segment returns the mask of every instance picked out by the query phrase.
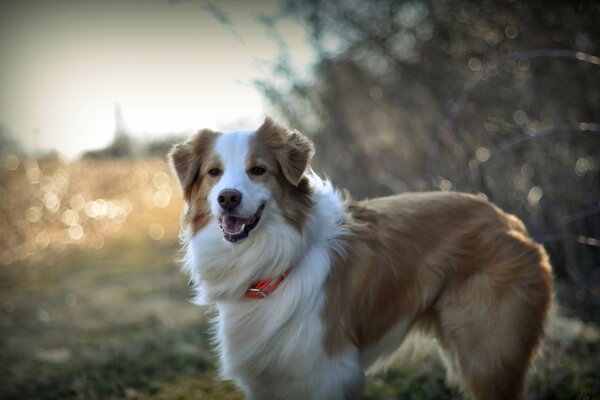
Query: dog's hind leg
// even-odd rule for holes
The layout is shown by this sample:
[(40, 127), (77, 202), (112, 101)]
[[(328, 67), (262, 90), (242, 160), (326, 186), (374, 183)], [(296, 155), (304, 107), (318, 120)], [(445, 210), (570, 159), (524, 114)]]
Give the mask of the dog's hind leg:
[(456, 366), (457, 376), (465, 391), (478, 400), (491, 400), (496, 399), (513, 400), (522, 398), (526, 374), (543, 334), (543, 326), (551, 301), (551, 271), (544, 250), (518, 231), (501, 232), (490, 242), (480, 244), (479, 249), (472, 249), (470, 258), (463, 257), (463, 262), (478, 263), (478, 268), (465, 268), (467, 275), (456, 274), (450, 281), (435, 307), (438, 315), (439, 338), (451, 365)]

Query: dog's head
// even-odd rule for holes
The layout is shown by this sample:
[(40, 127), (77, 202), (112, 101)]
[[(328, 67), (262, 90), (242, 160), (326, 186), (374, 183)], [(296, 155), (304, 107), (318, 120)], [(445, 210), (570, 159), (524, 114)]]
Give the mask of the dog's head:
[(220, 226), (224, 240), (233, 243), (238, 243), (249, 237), (260, 234), (261, 227), (270, 216), (285, 221), (300, 232), (311, 206), (309, 194), (311, 190), (309, 179), (305, 175), (315, 148), (310, 140), (297, 131), (289, 131), (267, 118), (258, 130), (227, 133), (219, 133), (204, 129), (184, 143), (175, 145), (169, 156), (171, 165), (180, 181), (186, 204), (184, 222), (194, 234), (212, 222)]

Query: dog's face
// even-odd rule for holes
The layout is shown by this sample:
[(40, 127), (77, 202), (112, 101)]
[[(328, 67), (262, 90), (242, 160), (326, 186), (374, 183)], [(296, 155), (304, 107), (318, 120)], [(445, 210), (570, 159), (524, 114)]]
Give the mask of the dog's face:
[(203, 229), (208, 223), (215, 223), (220, 226), (224, 240), (236, 244), (252, 235), (259, 234), (263, 222), (270, 215), (284, 217), (287, 223), (300, 230), (310, 204), (307, 195), (310, 191), (310, 185), (304, 175), (313, 153), (313, 143), (298, 132), (290, 132), (268, 120), (255, 132), (249, 131), (220, 134), (209, 130), (201, 131), (186, 142), (175, 146), (170, 155), (171, 164), (181, 183), (186, 203), (185, 223), (189, 224), (193, 233)]

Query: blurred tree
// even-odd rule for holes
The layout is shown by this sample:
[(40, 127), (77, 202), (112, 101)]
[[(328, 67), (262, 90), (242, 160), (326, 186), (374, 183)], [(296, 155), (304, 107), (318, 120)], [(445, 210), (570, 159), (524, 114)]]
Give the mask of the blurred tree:
[(0, 122), (0, 159), (12, 154), (17, 154), (22, 152), (21, 146), (17, 140), (12, 136), (8, 127)]
[(187, 137), (189, 137), (189, 133), (184, 133), (180, 134), (173, 134), (155, 139), (142, 144), (142, 154), (148, 157), (154, 157), (165, 158), (172, 148), (174, 144), (184, 142)]
[[(270, 78), (256, 82), (258, 87), (291, 124), (312, 136), (317, 145), (316, 165), (359, 198), (412, 190), (441, 189), (480, 193), (525, 219), (533, 234), (549, 248), (559, 278), (569, 278), (580, 287), (582, 302), (594, 308), (587, 315), (600, 315), (600, 59), (594, 56), (600, 53), (600, 2), (484, 1), (480, 2), (419, 0), (411, 1), (386, 0), (335, 2), (320, 0), (283, 0), (280, 14), (262, 19), (283, 50)], [(283, 40), (277, 36), (277, 24), (288, 18), (299, 20), (308, 29), (317, 57), (312, 77), (303, 80), (295, 73)]]
[(94, 150), (88, 151), (83, 154), (84, 159), (122, 158), (131, 158), (134, 154), (134, 143), (130, 136), (124, 119), (122, 110), (119, 104), (114, 104), (115, 128), (114, 138), (111, 144), (105, 148), (98, 150)]

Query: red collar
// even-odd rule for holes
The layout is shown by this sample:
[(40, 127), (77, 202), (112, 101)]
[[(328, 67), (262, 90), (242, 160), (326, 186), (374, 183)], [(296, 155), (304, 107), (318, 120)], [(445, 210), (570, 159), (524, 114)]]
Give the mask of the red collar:
[(291, 267), (284, 271), (279, 277), (262, 280), (260, 280), (252, 284), (249, 289), (245, 293), (245, 297), (252, 299), (261, 299), (266, 298), (274, 292), (277, 288), (285, 279), (291, 270)]

